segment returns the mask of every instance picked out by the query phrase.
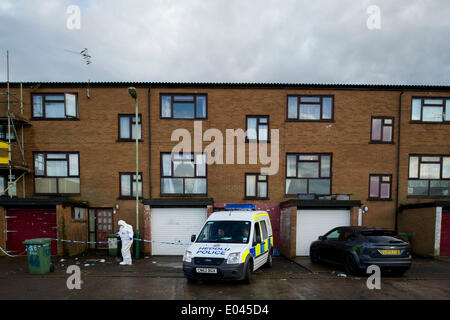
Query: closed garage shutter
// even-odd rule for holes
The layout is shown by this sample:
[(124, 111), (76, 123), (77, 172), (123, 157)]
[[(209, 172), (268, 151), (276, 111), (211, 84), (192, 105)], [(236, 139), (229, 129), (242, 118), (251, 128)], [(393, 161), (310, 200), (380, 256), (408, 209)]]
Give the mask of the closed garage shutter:
[(187, 246), (183, 245), (176, 245), (162, 244), (158, 242), (172, 242), (190, 244), (190, 239), (192, 234), (198, 234), (204, 223), (207, 215), (206, 208), (153, 208), (151, 212), (151, 233), (153, 241), (159, 241), (152, 244), (152, 255), (183, 255)]
[[(26, 254), (26, 249), (22, 241), (35, 238), (57, 238), (56, 215), (56, 209), (13, 208), (15, 209), (6, 209), (7, 247), (8, 252), (15, 255)], [(56, 256), (57, 250), (57, 245), (56, 241), (51, 241), (51, 254)]]
[(320, 235), (323, 235), (335, 227), (344, 226), (350, 226), (350, 210), (297, 210), (297, 227), (296, 256), (309, 256), (309, 249), (310, 245), (313, 241), (317, 240)]
[(450, 211), (445, 211), (447, 212), (442, 212), (441, 229), (441, 236), (440, 251), (440, 255), (443, 256), (450, 256)]

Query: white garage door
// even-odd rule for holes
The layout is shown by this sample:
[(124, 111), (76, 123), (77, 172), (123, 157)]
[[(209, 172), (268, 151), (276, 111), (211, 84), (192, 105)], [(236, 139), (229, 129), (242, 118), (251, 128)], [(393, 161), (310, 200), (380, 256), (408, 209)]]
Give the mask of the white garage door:
[(344, 226), (350, 226), (350, 210), (297, 210), (297, 226), (296, 249), (296, 256), (309, 256), (309, 249), (310, 245), (313, 241), (317, 240), (320, 235), (323, 235), (335, 227)]
[[(152, 240), (163, 242), (172, 242), (190, 244), (190, 239), (192, 234), (198, 234), (203, 225), (206, 220), (206, 208), (153, 208), (151, 212), (151, 230)], [(183, 245), (173, 245), (156, 243), (152, 243), (152, 255), (183, 255), (187, 246)]]

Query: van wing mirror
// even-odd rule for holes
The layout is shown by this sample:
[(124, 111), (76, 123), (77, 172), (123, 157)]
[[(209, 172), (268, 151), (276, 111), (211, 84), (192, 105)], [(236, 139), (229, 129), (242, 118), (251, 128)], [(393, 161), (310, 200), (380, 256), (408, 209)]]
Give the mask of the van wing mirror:
[(191, 236), (191, 242), (195, 242), (196, 238), (196, 235), (194, 234), (192, 235)]
[(324, 236), (319, 236), (318, 239), (322, 241), (326, 239), (325, 238)]

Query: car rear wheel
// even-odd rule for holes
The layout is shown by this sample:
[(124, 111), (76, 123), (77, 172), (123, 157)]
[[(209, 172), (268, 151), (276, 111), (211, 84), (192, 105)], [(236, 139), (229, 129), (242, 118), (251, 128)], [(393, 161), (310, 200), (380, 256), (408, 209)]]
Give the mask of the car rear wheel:
[(344, 263), (344, 269), (347, 274), (352, 275), (356, 274), (358, 270), (358, 267), (355, 259), (352, 254), (351, 256), (350, 254), (346, 256)]

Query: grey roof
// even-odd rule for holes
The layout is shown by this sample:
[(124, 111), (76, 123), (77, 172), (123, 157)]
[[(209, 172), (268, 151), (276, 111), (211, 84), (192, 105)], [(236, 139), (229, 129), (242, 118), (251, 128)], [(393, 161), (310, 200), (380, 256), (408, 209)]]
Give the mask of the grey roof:
[[(252, 83), (232, 82), (135, 82), (131, 81), (117, 82), (49, 82), (28, 81), (26, 82), (10, 82), (10, 87), (16, 87), (21, 84), (25, 87), (32, 87), (39, 85), (42, 87), (84, 87), (88, 86), (95, 87), (126, 87), (133, 86), (137, 87), (168, 88), (258, 88), (265, 89), (269, 88), (280, 89), (355, 89), (378, 90), (443, 90), (445, 91), (450, 90), (450, 85), (418, 84), (365, 84), (311, 83), (277, 83), (279, 82), (266, 83), (250, 82)], [(6, 82), (0, 82), (0, 86), (6, 86)]]

